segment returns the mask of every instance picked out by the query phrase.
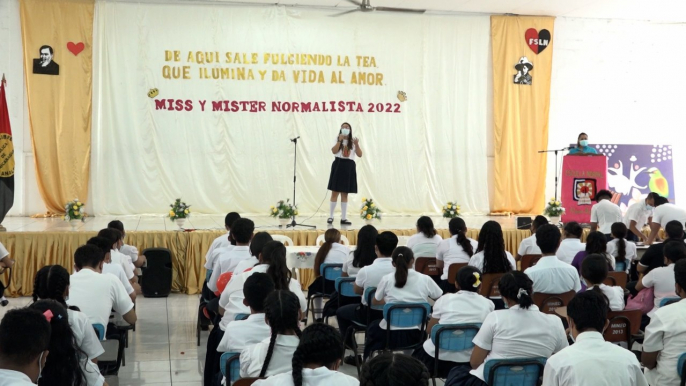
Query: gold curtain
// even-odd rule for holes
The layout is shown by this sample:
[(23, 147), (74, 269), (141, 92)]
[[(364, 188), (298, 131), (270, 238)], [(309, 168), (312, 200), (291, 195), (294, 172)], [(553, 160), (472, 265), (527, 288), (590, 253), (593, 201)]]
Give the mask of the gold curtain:
[[(516, 213), (541, 213), (545, 202), (546, 154), (536, 153), (548, 147), (548, 125), (550, 90), (554, 37), (554, 17), (502, 16), (491, 16), (491, 26), (493, 81), (494, 141), (495, 150), (494, 169), (495, 190), (493, 205), (493, 213), (511, 212)], [(545, 48), (537, 54), (529, 46), (525, 34), (531, 27), (537, 31), (548, 30), (552, 37)], [(530, 84), (515, 84), (515, 76), (519, 74), (515, 67), (521, 60), (528, 61), (533, 67), (528, 74), (531, 78)]]
[[(83, 202), (87, 199), (89, 175), (91, 140), (92, 83), (92, 47), (94, 0), (21, 0), (20, 7), (25, 73), (32, 140), (39, 191), (49, 213), (64, 213), (64, 204), (77, 197)], [(34, 61), (40, 60), (42, 46), (50, 46), (52, 50), (52, 63), (34, 74)], [(43, 74), (55, 70), (54, 62), (58, 67), (58, 75)]]

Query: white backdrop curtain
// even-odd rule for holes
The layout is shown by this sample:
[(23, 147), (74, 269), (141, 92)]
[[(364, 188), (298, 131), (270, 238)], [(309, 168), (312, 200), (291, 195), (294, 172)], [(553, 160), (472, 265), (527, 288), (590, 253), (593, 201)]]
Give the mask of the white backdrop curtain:
[[(180, 196), (198, 212), (219, 213), (234, 210), (244, 213), (265, 213), (269, 206), (292, 195), (293, 144), (288, 139), (298, 136), (298, 203), (302, 213), (314, 212), (325, 196), (332, 157), (330, 150), (342, 122), (349, 122), (364, 151), (364, 157), (357, 160), (359, 194), (350, 199), (354, 209), (363, 197), (373, 197), (385, 213), (438, 212), (445, 201), (458, 200), (466, 213), (489, 211), (487, 157), (489, 72), (489, 17), (481, 16), (406, 15), (395, 13), (351, 14), (333, 19), (327, 11), (277, 7), (242, 7), (217, 4), (98, 2), (96, 7), (94, 50), (94, 105), (92, 163), (92, 201), (96, 215), (166, 213), (169, 203)], [(226, 52), (258, 53), (259, 65), (208, 64), (204, 67), (252, 67), (256, 80), (198, 80), (198, 64), (185, 62), (189, 51), (218, 52), (223, 60)], [(271, 112), (271, 101), (359, 101), (366, 112)], [(262, 64), (263, 53), (307, 53), (331, 55), (334, 63), (331, 67)], [(266, 113), (210, 111), (215, 100), (265, 100)], [(383, 85), (375, 86), (350, 84), (351, 73), (359, 71), (383, 73)], [(327, 83), (293, 83), (292, 70), (322, 70)], [(193, 111), (156, 110), (155, 99), (193, 100)], [(164, 79), (162, 67), (190, 65), (190, 79)], [(368, 113), (368, 103), (399, 103), (402, 113)], [(357, 56), (374, 56), (376, 67), (357, 67)], [(165, 50), (180, 50), (180, 62), (165, 62)], [(330, 84), (331, 71), (341, 71), (346, 84)], [(272, 82), (271, 70), (285, 70), (286, 82)], [(336, 67), (337, 55), (350, 57), (351, 67)], [(397, 100), (398, 90), (407, 93), (407, 102)], [(159, 89), (157, 98), (148, 98), (148, 89)], [(267, 70), (266, 79), (261, 81), (257, 70)], [(208, 100), (202, 112), (198, 100)]]

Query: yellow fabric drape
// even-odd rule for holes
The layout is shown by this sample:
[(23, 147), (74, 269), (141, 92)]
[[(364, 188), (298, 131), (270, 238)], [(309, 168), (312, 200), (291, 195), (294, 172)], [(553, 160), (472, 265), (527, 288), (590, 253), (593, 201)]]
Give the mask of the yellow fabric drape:
[[(491, 16), (492, 61), (493, 69), (494, 153), (494, 178), (495, 184), (493, 206), (493, 212), (534, 213), (541, 213), (545, 200), (546, 155), (536, 152), (548, 148), (548, 121), (553, 48), (555, 38), (553, 28), (555, 19), (550, 17), (504, 16)], [(525, 38), (525, 32), (531, 28), (538, 30), (547, 29), (552, 37), (546, 49), (537, 54), (530, 49)], [(531, 85), (515, 84), (514, 80), (517, 72), (514, 67), (525, 56), (533, 66), (530, 73), (532, 80)]]
[[(94, 0), (21, 0), (20, 7), (25, 73), (32, 140), (39, 191), (48, 211), (52, 213), (64, 213), (64, 204), (77, 197), (82, 201), (87, 200), (91, 143), (92, 78), (92, 47)], [(40, 58), (40, 48), (45, 45), (53, 47), (53, 61), (59, 65), (59, 75), (34, 74), (34, 59)], [(76, 52), (82, 43), (84, 48), (75, 55), (68, 48), (68, 42)]]

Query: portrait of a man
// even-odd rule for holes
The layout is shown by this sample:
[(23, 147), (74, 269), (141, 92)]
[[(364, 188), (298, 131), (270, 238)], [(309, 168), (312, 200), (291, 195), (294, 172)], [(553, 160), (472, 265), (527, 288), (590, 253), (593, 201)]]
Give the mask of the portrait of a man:
[(48, 45), (42, 45), (39, 50), (40, 57), (33, 60), (33, 73), (36, 74), (55, 75), (59, 75), (59, 66), (54, 60), (54, 51), (52, 47)]

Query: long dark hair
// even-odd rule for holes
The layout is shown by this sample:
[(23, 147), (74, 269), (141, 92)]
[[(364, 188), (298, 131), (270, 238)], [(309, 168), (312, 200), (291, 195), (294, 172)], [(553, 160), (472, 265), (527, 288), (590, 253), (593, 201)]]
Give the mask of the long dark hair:
[(63, 267), (59, 265), (50, 265), (42, 267), (36, 274), (34, 280), (34, 285), (32, 297), (34, 302), (41, 300), (51, 299), (56, 301), (64, 307), (68, 307), (64, 295), (70, 283), (70, 276), (67, 270)]
[(353, 130), (352, 126), (348, 123), (344, 121), (341, 125), (341, 129), (339, 129), (339, 135), (343, 135), (342, 134), (341, 130), (343, 125), (348, 125), (350, 131), (348, 136), (347, 137), (347, 143), (344, 147), (341, 143), (341, 148), (345, 147), (348, 151), (352, 151), (353, 147)]
[(430, 217), (426, 216), (421, 216), (417, 221), (416, 226), (418, 231), (424, 234), (428, 238), (433, 238), (437, 233), (435, 228), (433, 222)]
[(372, 264), (377, 257), (375, 252), (376, 240), (378, 233), (377, 229), (371, 225), (365, 225), (358, 231), (357, 238), (357, 246), (353, 254), (353, 260), (352, 265), (357, 268), (361, 268)]
[(286, 264), (286, 248), (280, 241), (271, 241), (266, 244), (262, 250), (262, 259), (261, 263), (270, 265), (269, 266), (266, 273), (271, 277), (274, 282), (276, 290), (288, 290), (292, 275)]
[(360, 380), (360, 386), (381, 386), (385, 385), (404, 386), (428, 386), (430, 377), (430, 373), (422, 362), (410, 356), (390, 352), (379, 355), (364, 364), (361, 369)]
[(626, 242), (625, 238), (627, 235), (628, 230), (625, 224), (621, 222), (617, 222), (611, 225), (611, 230), (612, 236), (617, 239), (617, 255), (615, 258), (617, 262), (625, 262), (626, 258)]
[(409, 269), (414, 258), (413, 253), (411, 249), (407, 247), (402, 246), (396, 248), (393, 252), (392, 257), (392, 261), (395, 266), (395, 287), (399, 288), (403, 288), (407, 282)]
[(463, 219), (456, 217), (451, 219), (449, 223), (449, 230), (452, 235), (457, 235), (456, 241), (462, 248), (470, 257), (474, 254), (473, 247), (466, 235), (467, 229), (466, 225)]
[(316, 255), (314, 263), (314, 276), (316, 277), (320, 276), (320, 270), (321, 264), (323, 264), (328, 254), (331, 250), (334, 243), (339, 243), (341, 239), (341, 233), (336, 229), (331, 228), (325, 232), (324, 237), (325, 242), (323, 244), (319, 249)]
[(595, 232), (590, 232), (587, 237), (585, 251), (589, 254), (597, 254), (605, 256), (608, 265), (612, 265), (610, 259), (607, 254), (607, 240), (605, 234), (596, 230)]
[(517, 302), (520, 307), (527, 310), (533, 303), (533, 288), (532, 290), (533, 282), (525, 273), (518, 271), (512, 271), (505, 274), (500, 280), (498, 284), (499, 292), (503, 297)]
[(87, 360), (87, 355), (82, 351), (78, 347), (69, 322), (67, 309), (55, 300), (40, 300), (30, 305), (29, 308), (35, 309), (44, 314), (48, 310), (53, 314), (50, 320), (51, 332), (50, 344), (48, 349), (50, 354), (47, 358), (41, 377), (38, 383), (39, 386), (59, 385), (60, 386), (85, 386), (86, 382), (80, 361)]
[(249, 249), (252, 256), (259, 259), (259, 256), (262, 251), (264, 247), (268, 242), (273, 241), (272, 237), (269, 233), (265, 232), (257, 232), (251, 240)]
[(325, 366), (329, 368), (333, 367), (337, 362), (343, 358), (345, 351), (341, 335), (337, 329), (329, 325), (321, 323), (316, 323), (307, 327), (303, 332), (298, 346), (294, 353), (292, 361), (292, 374), (294, 386), (303, 386), (302, 370), (305, 365), (312, 365)]
[(288, 290), (278, 290), (269, 294), (265, 299), (264, 306), (265, 316), (271, 328), (271, 337), (267, 353), (259, 377), (264, 377), (268, 368), (271, 359), (278, 334), (285, 334), (293, 331), (298, 337), (302, 336), (299, 327), (299, 317), (300, 303), (298, 297)]
[(512, 269), (505, 250), (503, 234), (500, 224), (494, 221), (487, 221), (482, 227), (479, 233), (478, 242), (477, 253), (483, 251), (484, 255), (482, 272), (485, 274), (492, 273), (501, 273), (510, 272)]

